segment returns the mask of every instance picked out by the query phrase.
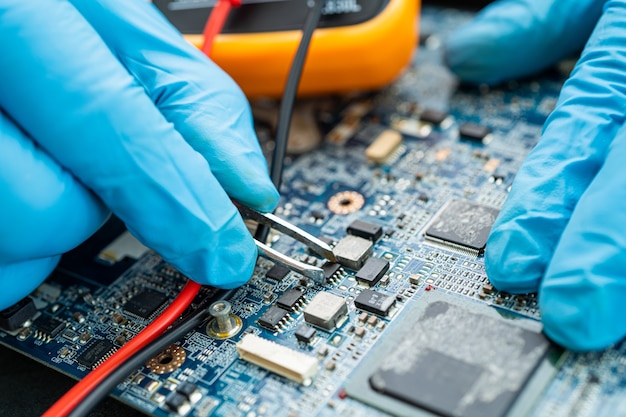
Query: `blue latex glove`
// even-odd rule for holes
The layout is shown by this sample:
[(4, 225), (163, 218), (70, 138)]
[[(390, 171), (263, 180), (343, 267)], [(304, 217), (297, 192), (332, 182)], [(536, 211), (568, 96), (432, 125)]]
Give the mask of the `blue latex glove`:
[[(563, 55), (564, 49), (554, 45), (572, 45), (580, 39), (572, 31), (591, 28), (601, 14), (577, 65), (562, 90), (556, 109), (547, 120), (540, 142), (530, 154), (517, 175), (510, 194), (493, 228), (488, 242), (485, 262), (489, 278), (497, 288), (517, 293), (539, 291), (539, 302), (546, 333), (557, 342), (575, 350), (598, 350), (617, 342), (626, 335), (626, 202), (626, 54), (626, 1), (564, 1), (528, 0), (491, 6), (476, 23), (504, 34), (501, 38), (470, 25), (456, 33), (448, 44), (448, 62), (462, 76), (476, 82), (498, 80), (504, 77), (524, 75), (546, 65)], [(533, 40), (527, 48), (521, 47), (531, 31), (538, 30), (538, 38), (548, 28), (553, 29), (546, 44)], [(542, 62), (523, 66), (521, 62), (532, 56), (541, 57)], [(514, 39), (514, 47), (507, 49), (502, 43)], [(516, 71), (508, 63), (510, 57), (519, 67)], [(514, 21), (528, 23), (521, 25), (510, 25)], [(513, 3), (518, 6), (508, 9), (503, 7)]]
[(31, 292), (53, 269), (62, 253), (81, 243), (105, 221), (110, 210), (120, 217), (135, 236), (196, 281), (227, 288), (243, 284), (251, 274), (256, 258), (256, 247), (230, 198), (266, 212), (273, 209), (279, 197), (267, 174), (267, 168), (254, 133), (247, 101), (234, 82), (191, 45), (145, 0), (106, 0), (42, 1), (0, 0), (0, 194), (0, 308), (5, 308)]

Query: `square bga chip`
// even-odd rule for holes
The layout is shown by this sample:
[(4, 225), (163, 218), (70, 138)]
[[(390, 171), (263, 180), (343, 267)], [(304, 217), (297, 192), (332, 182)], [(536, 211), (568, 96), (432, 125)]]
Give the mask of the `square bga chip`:
[(478, 256), (483, 253), (491, 228), (500, 210), (466, 200), (453, 200), (442, 208), (425, 233), (426, 240)]
[(514, 417), (525, 416), (556, 372), (555, 363), (548, 358), (551, 343), (542, 335), (540, 323), (529, 319), (502, 315), (495, 309), (475, 300), (466, 299), (439, 291), (432, 291), (424, 294), (399, 317), (401, 321), (387, 332), (380, 342), (363, 360), (346, 385), (346, 391), (349, 396), (393, 415), (419, 417)]

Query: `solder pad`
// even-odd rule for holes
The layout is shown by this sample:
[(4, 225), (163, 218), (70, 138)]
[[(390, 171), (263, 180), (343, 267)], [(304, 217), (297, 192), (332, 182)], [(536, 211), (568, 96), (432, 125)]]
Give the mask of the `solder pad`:
[(404, 315), (400, 323), (363, 362), (352, 376), (346, 387), (348, 395), (394, 415), (410, 416), (473, 417), (509, 417), (524, 415), (526, 407), (532, 406), (532, 398), (554, 373), (554, 369), (545, 358), (551, 345), (542, 334), (540, 324), (531, 320), (501, 316), (494, 308), (447, 294), (442, 291), (426, 292)]

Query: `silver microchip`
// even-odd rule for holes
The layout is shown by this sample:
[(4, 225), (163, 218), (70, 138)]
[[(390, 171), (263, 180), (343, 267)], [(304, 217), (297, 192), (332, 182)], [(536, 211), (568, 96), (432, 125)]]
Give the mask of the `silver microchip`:
[(369, 240), (359, 237), (351, 235), (347, 235), (338, 242), (334, 248), (333, 251), (337, 259), (337, 262), (342, 265), (353, 270), (357, 270), (361, 268), (367, 258), (371, 256), (372, 253), (373, 243)]
[(343, 298), (327, 292), (320, 292), (313, 298), (304, 310), (304, 317), (306, 322), (326, 330), (331, 331), (340, 325), (342, 321), (348, 312), (346, 303)]

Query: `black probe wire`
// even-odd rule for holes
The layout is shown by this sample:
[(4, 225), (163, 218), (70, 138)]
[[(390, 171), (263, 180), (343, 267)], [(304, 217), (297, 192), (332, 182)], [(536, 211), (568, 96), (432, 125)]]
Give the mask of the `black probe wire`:
[(112, 372), (93, 390), (69, 413), (67, 417), (85, 417), (119, 384), (138, 369), (142, 368), (146, 362), (161, 352), (170, 345), (181, 339), (188, 333), (199, 326), (210, 317), (208, 300), (230, 299), (234, 293), (235, 289), (222, 291), (214, 296), (202, 300), (197, 308), (180, 321), (176, 323), (161, 336), (146, 346)]
[[(288, 75), (287, 81), (282, 98), (278, 117), (275, 144), (270, 173), (270, 177), (278, 190), (281, 185), (291, 119), (296, 95), (312, 36), (318, 24), (325, 0), (308, 1), (309, 9), (305, 19), (302, 36)], [(115, 370), (92, 391), (84, 399), (67, 417), (84, 417), (120, 383), (138, 369), (142, 368), (147, 361), (200, 325), (209, 317), (208, 306), (199, 308), (168, 330), (160, 337), (149, 344)], [(270, 229), (260, 224), (254, 237), (264, 242)], [(234, 294), (234, 290), (229, 290), (221, 295), (220, 299), (228, 299)]]
[[(317, 27), (325, 0), (310, 0), (306, 3), (309, 8), (305, 20), (302, 31), (302, 35), (294, 58), (291, 65), (281, 101), (277, 123), (275, 146), (273, 152), (270, 174), (270, 178), (279, 192), (281, 186), (290, 127), (294, 104), (303, 69), (313, 33)], [(264, 225), (259, 224), (255, 234), (255, 238), (262, 242), (266, 241), (270, 228)]]
[(324, 0), (308, 1), (309, 9), (305, 19), (300, 42), (291, 66), (283, 93), (277, 122), (276, 141), (272, 161), (272, 165), (270, 173), (270, 177), (277, 188), (281, 185), (289, 132), (295, 99), (312, 37), (320, 18), (322, 9), (325, 2)]

